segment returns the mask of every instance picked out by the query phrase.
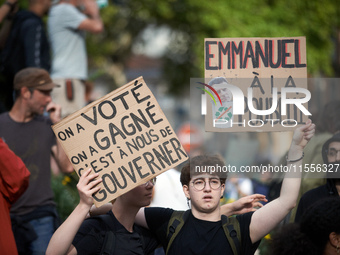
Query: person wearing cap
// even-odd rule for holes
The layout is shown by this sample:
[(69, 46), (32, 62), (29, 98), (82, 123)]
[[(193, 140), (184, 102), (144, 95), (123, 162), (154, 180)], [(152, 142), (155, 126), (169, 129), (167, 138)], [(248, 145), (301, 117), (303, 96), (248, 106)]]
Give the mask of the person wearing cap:
[(297, 210), (295, 218), (295, 222), (300, 222), (303, 215), (311, 205), (318, 201), (328, 197), (340, 197), (340, 133), (336, 133), (336, 134), (325, 142), (322, 148), (322, 155), (324, 163), (322, 166), (322, 170), (327, 168), (327, 183), (316, 188), (310, 190), (303, 195), (300, 200)]
[[(51, 79), (47, 71), (43, 69), (30, 67), (20, 71), (15, 75), (14, 82), (14, 87), (16, 99), (11, 110), (0, 115), (0, 136), (8, 145), (11, 150), (22, 159), (31, 174), (29, 187), (26, 191), (11, 208), (11, 212), (12, 226), (18, 249), (19, 254), (30, 251), (34, 254), (45, 254), (48, 243), (55, 229), (55, 223), (58, 218), (51, 188), (51, 170), (50, 166), (51, 154), (54, 158), (63, 172), (69, 173), (73, 171), (73, 168), (61, 146), (57, 141), (51, 128), (51, 125), (61, 120), (60, 113), (62, 107), (52, 102), (50, 94), (53, 88), (57, 86)], [(49, 117), (43, 115), (45, 111), (49, 113)]]

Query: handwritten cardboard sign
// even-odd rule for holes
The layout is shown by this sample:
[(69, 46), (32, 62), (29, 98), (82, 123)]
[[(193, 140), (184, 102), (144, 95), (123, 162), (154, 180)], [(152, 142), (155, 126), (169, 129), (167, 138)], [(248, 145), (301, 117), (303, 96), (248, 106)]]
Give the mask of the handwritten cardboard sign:
[[(307, 88), (306, 37), (292, 37), (289, 38), (205, 38), (205, 79), (207, 85), (214, 77), (223, 77), (227, 79), (228, 83), (237, 87), (241, 96), (237, 95), (235, 91), (229, 91), (224, 102), (213, 102), (207, 95), (207, 112), (205, 120), (205, 131), (222, 132), (276, 131), (290, 131), (298, 125), (305, 123), (308, 118), (302, 108), (308, 109), (308, 93), (299, 92), (288, 92), (301, 87), (306, 92)], [(235, 113), (235, 103), (241, 104), (244, 109), (242, 113)], [(271, 109), (270, 114), (260, 115), (256, 110), (262, 111)], [(273, 97), (274, 93), (277, 97), (275, 102)], [(301, 107), (299, 109), (299, 102), (303, 102)]]
[(79, 176), (90, 167), (102, 177), (101, 190), (94, 195), (95, 205), (98, 207), (112, 200), (139, 185), (144, 183), (163, 172), (185, 161), (188, 157), (180, 142), (153, 95), (145, 83), (142, 77), (139, 78), (110, 93), (67, 117), (52, 127), (58, 139), (61, 143), (76, 172)]

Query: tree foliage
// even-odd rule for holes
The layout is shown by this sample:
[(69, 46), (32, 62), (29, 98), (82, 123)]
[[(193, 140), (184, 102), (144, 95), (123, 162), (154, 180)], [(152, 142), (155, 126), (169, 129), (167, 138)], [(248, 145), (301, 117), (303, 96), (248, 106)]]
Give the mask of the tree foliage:
[[(164, 27), (171, 29), (171, 36), (169, 40), (169, 46), (163, 57), (163, 77), (168, 83), (170, 92), (177, 93), (184, 86), (189, 84), (190, 77), (203, 77), (204, 38), (243, 37), (279, 37), (306, 36), (307, 46), (307, 63), (309, 75), (314, 76), (323, 75), (329, 77), (340, 75), (340, 50), (340, 6), (336, 0), (249, 0), (245, 1), (235, 0), (215, 0), (211, 1), (199, 0), (111, 0), (108, 6), (101, 10), (101, 15), (105, 25), (105, 32), (99, 35), (87, 36), (88, 51), (91, 68), (109, 75), (117, 85), (121, 85), (120, 78), (124, 72), (127, 60), (131, 56), (134, 43), (142, 41), (141, 32), (149, 26)], [(27, 6), (26, 1), (20, 1), (22, 6)]]
[(164, 56), (163, 78), (169, 82), (171, 92), (175, 93), (188, 84), (190, 77), (203, 77), (203, 60), (204, 38), (241, 37), (279, 37), (306, 36), (307, 44), (307, 59), (308, 71), (310, 75), (319, 75), (332, 76), (337, 75), (335, 67), (336, 62), (335, 55), (336, 46), (339, 42), (337, 36), (339, 29), (339, 6), (335, 0), (249, 0), (245, 1), (233, 0), (216, 0), (212, 1), (196, 0), (154, 0), (124, 1), (110, 1), (110, 5), (102, 10), (102, 16), (105, 23), (105, 33), (100, 36), (91, 37), (89, 44), (90, 56), (94, 58), (93, 64), (97, 67), (113, 64), (120, 65), (122, 71), (127, 59), (130, 55), (133, 43), (141, 39), (140, 34), (148, 25), (165, 26), (171, 29), (170, 44)]

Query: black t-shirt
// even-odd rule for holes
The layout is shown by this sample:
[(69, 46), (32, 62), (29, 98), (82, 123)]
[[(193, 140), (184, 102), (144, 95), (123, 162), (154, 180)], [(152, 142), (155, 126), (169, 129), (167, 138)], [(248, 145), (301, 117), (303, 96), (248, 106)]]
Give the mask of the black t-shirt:
[[(169, 255), (174, 254), (178, 255), (182, 254), (188, 255), (193, 254), (191, 255), (233, 254), (232, 250), (222, 226), (222, 221), (212, 222), (196, 219), (190, 211), (188, 219), (174, 240), (169, 251)], [(172, 209), (158, 208), (145, 208), (145, 215), (148, 226), (153, 233), (158, 233), (157, 237), (160, 241), (166, 250), (167, 242), (166, 237), (167, 227), (173, 211)], [(249, 227), (252, 215), (252, 213), (246, 213), (248, 214), (238, 215), (237, 218), (240, 224), (241, 238), (241, 254), (243, 255), (254, 254), (259, 244), (259, 242), (252, 244), (249, 234)]]
[(338, 195), (337, 188), (336, 190), (335, 184), (332, 179), (328, 179), (326, 184), (310, 190), (303, 194), (298, 204), (297, 210), (295, 218), (295, 222), (299, 223), (301, 220), (303, 215), (308, 209), (311, 206), (318, 201), (329, 197), (337, 197)]
[(129, 255), (134, 254), (139, 255), (152, 254), (155, 249), (158, 245), (158, 243), (152, 234), (147, 230), (134, 224), (132, 233), (126, 230), (124, 226), (120, 224), (111, 211), (107, 213), (110, 217), (109, 229), (105, 222), (100, 218), (104, 216), (91, 217), (85, 220), (78, 231), (72, 243), (75, 247), (78, 254), (82, 255), (89, 254), (99, 254), (103, 245), (105, 232), (112, 230), (115, 234), (115, 247), (111, 254), (116, 255)]

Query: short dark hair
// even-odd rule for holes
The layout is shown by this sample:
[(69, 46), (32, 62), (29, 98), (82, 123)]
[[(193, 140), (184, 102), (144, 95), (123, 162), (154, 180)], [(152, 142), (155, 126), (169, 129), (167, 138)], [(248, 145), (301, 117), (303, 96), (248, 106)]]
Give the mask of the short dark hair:
[(270, 254), (281, 255), (321, 255), (316, 249), (315, 245), (309, 240), (308, 236), (300, 231), (300, 225), (296, 223), (290, 223), (285, 225), (284, 225), (276, 230), (273, 234), (271, 238), (270, 247)]
[(318, 246), (322, 253), (329, 239), (329, 234), (333, 232), (340, 234), (340, 197), (336, 196), (337, 197), (331, 197), (315, 202), (303, 215), (301, 219), (301, 232), (305, 233), (309, 237), (312, 242)]
[[(200, 156), (196, 156), (189, 160), (187, 164), (182, 167), (180, 179), (182, 186), (185, 185), (189, 185), (192, 176), (198, 175), (203, 173), (200, 171), (195, 171), (195, 167), (198, 166), (202, 167), (217, 166), (223, 168), (225, 165), (224, 161), (221, 156), (217, 155), (198, 155)], [(227, 178), (227, 173), (225, 172), (219, 173), (217, 172), (213, 173), (207, 172), (208, 174), (215, 175), (219, 176), (221, 183), (225, 183), (225, 182)]]
[(287, 224), (278, 230), (272, 237), (271, 250), (271, 254), (280, 255), (316, 255), (323, 254), (326, 245), (329, 239), (329, 234), (333, 232), (340, 234), (340, 197), (328, 197), (330, 198), (323, 199), (313, 204), (302, 216), (300, 224), (294, 223)]

